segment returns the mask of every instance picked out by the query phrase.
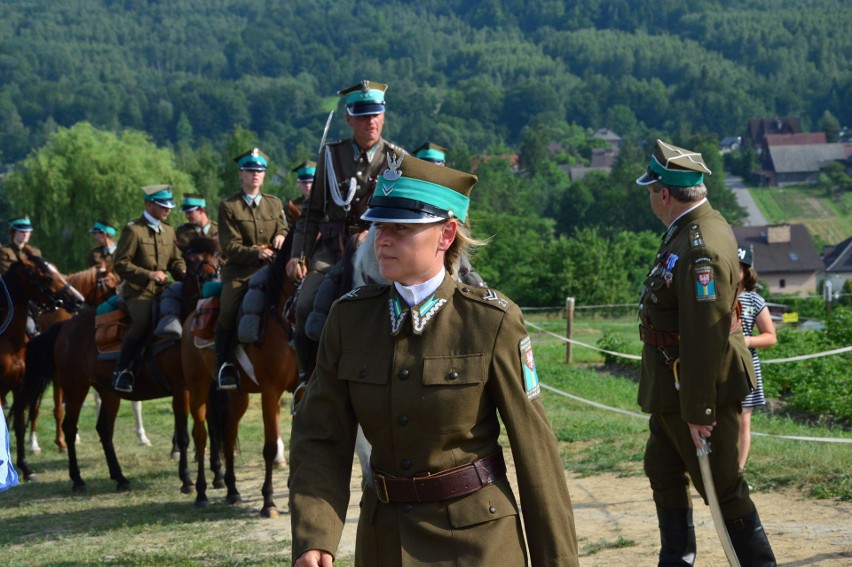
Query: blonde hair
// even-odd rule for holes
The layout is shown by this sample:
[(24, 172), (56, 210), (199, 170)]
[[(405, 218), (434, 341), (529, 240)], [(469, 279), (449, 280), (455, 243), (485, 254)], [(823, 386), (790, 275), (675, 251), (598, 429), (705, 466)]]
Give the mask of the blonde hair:
[(482, 240), (474, 238), (471, 234), (469, 226), (465, 223), (460, 222), (456, 218), (457, 230), (455, 238), (445, 253), (444, 261), (444, 265), (446, 269), (450, 274), (454, 275), (458, 273), (459, 263), (462, 257), (470, 257), (473, 252), (478, 248), (487, 244), (487, 240)]

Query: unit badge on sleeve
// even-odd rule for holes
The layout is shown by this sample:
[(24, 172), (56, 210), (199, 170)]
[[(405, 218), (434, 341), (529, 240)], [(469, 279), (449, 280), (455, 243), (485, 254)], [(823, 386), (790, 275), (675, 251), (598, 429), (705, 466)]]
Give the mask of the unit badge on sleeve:
[(519, 343), (519, 347), (523, 373), (525, 391), (529, 400), (533, 400), (541, 396), (541, 391), (533, 354), (530, 335), (526, 335)]

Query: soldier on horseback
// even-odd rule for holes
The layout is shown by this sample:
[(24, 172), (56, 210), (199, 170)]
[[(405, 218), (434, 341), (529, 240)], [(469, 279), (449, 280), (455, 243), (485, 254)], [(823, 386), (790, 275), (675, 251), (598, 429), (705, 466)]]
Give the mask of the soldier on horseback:
[(178, 243), (178, 247), (184, 252), (192, 238), (203, 237), (218, 239), (219, 234), (217, 222), (210, 219), (207, 214), (206, 200), (204, 196), (199, 194), (188, 194), (183, 196), (180, 212), (185, 214), (188, 222), (181, 224), (176, 230), (176, 235)]
[(105, 220), (97, 219), (90, 231), (98, 245), (90, 250), (87, 257), (87, 266), (95, 266), (104, 269), (113, 262), (113, 258), (116, 248), (115, 237), (118, 231), (111, 222)]
[(174, 229), (165, 221), (175, 204), (172, 193), (172, 187), (168, 185), (143, 186), (145, 209), (141, 217), (130, 222), (123, 228), (114, 256), (115, 270), (124, 281), (120, 295), (124, 299), (131, 317), (131, 323), (121, 349), (114, 374), (113, 388), (121, 392), (133, 392), (133, 374), (129, 367), (143, 345), (143, 339), (150, 323), (152, 304), (168, 282), (167, 270), (175, 280), (182, 281), (186, 271), (186, 266), (179, 252)]
[(28, 216), (20, 216), (14, 218), (10, 223), (10, 243), (0, 248), (0, 275), (5, 274), (13, 263), (20, 261), (26, 257), (25, 247), (29, 247), (31, 253), (36, 256), (41, 256), (40, 250), (28, 244), (33, 231), (33, 226)]

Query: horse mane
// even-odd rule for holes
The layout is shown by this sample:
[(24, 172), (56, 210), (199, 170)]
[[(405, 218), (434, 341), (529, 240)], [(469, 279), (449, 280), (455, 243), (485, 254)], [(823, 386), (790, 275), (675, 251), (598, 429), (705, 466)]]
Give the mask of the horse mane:
[(352, 288), (370, 284), (389, 284), (391, 280), (388, 280), (382, 276), (379, 264), (374, 251), (375, 235), (375, 227), (371, 226), (368, 231), (367, 235), (364, 239), (357, 247), (354, 254), (353, 261)]
[(219, 239), (203, 236), (197, 236), (190, 239), (184, 252), (184, 256), (196, 253), (215, 255), (218, 255), (220, 251), (220, 246)]
[(85, 290), (94, 288), (97, 280), (98, 269), (96, 265), (91, 267), (68, 275), (65, 280), (77, 290)]

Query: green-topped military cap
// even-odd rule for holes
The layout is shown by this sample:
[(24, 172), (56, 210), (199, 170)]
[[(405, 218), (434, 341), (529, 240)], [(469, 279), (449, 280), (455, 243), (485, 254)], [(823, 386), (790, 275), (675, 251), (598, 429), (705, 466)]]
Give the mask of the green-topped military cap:
[(204, 196), (199, 194), (187, 194), (183, 196), (180, 211), (184, 213), (190, 212), (199, 208), (206, 208), (206, 200)]
[(173, 196), (172, 190), (172, 186), (164, 184), (141, 187), (145, 195), (144, 199), (147, 201), (152, 201), (159, 205), (170, 209), (176, 206)]
[(466, 220), (470, 201), (469, 196), (478, 178), (474, 175), (431, 163), (409, 155), (388, 152), (387, 159), (388, 167), (377, 180), (375, 192), (368, 202), (368, 208), (360, 219), (375, 222), (416, 223), (431, 223), (457, 217), (462, 223)]
[(266, 171), (268, 166), (268, 156), (255, 147), (248, 151), (241, 154), (233, 159), (237, 163), (240, 170)]
[(18, 216), (14, 218), (10, 221), (10, 228), (22, 232), (29, 232), (33, 231), (33, 226), (28, 216), (24, 215), (25, 216)]
[(357, 116), (379, 114), (385, 112), (385, 92), (389, 86), (385, 84), (364, 80), (357, 84), (337, 92), (339, 95), (344, 97), (344, 102), (346, 106), (347, 112), (350, 116)]
[(652, 156), (646, 173), (637, 179), (636, 184), (647, 185), (659, 182), (665, 185), (681, 187), (689, 187), (701, 184), (704, 178), (704, 174), (710, 174), (711, 172), (704, 162), (700, 153), (677, 147), (657, 139), (655, 151)]
[(315, 180), (316, 166), (317, 164), (313, 161), (304, 161), (291, 170), (296, 174), (298, 182), (311, 182)]
[(97, 219), (94, 224), (90, 230), (90, 233), (104, 233), (110, 236), (114, 236), (118, 233), (114, 223), (106, 220)]
[(412, 152), (414, 156), (420, 159), (441, 165), (444, 165), (446, 156), (447, 149), (431, 142), (425, 142)]

